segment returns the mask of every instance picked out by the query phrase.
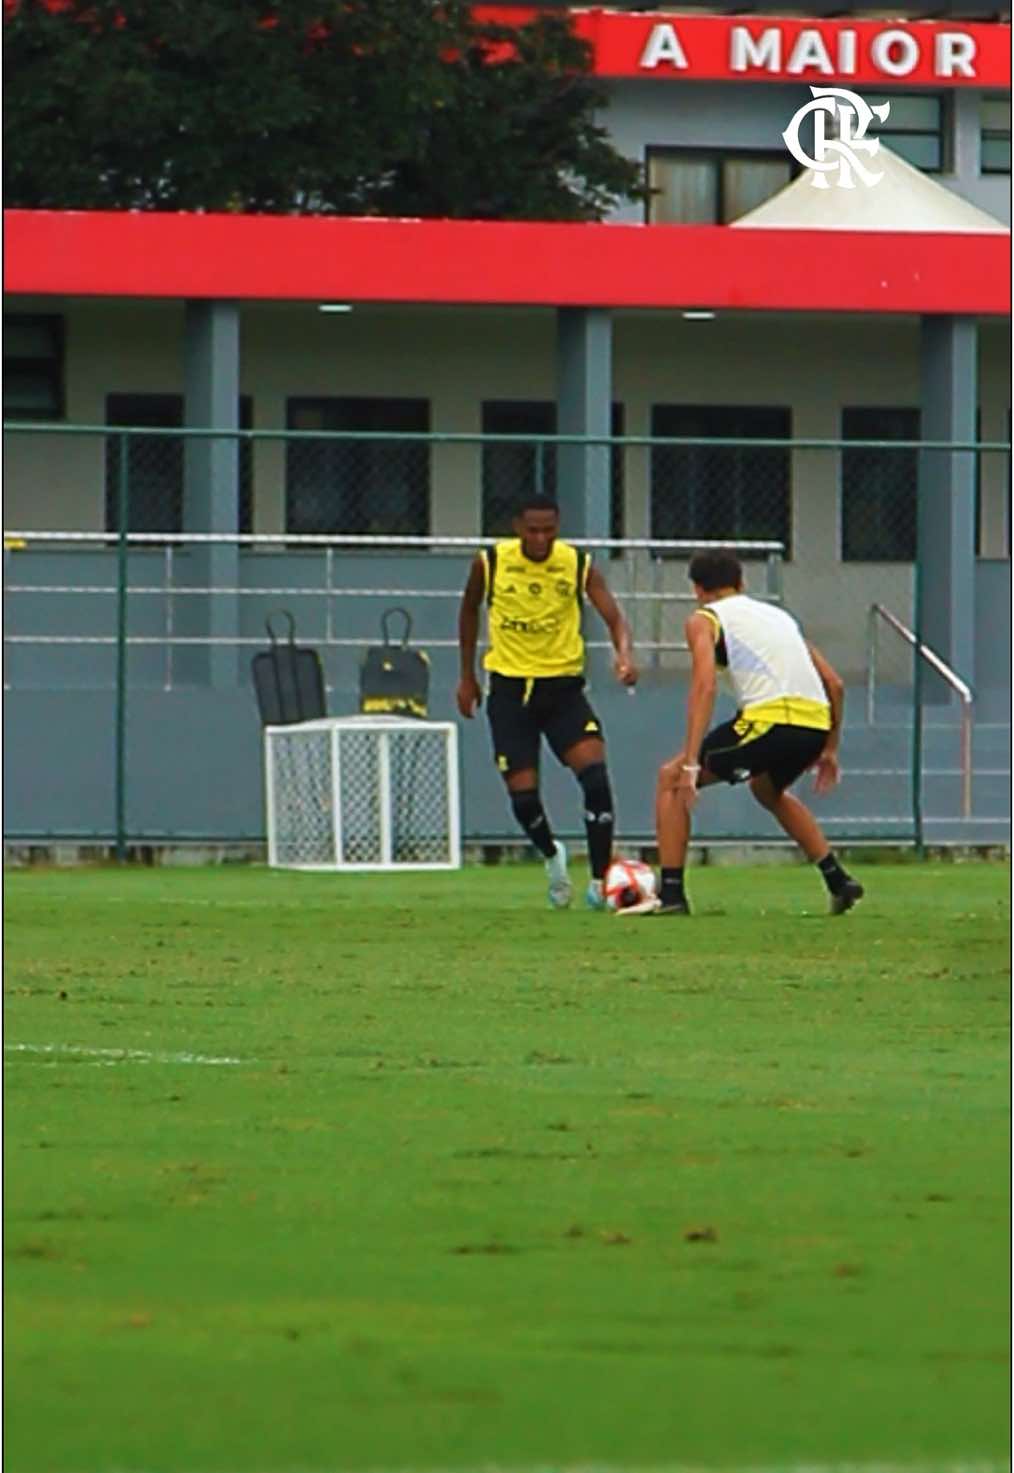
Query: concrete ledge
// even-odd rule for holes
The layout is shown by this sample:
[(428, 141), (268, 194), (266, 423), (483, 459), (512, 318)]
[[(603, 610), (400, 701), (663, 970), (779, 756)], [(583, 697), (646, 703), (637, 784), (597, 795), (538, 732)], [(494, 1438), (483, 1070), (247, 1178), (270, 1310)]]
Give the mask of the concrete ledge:
[[(260, 841), (182, 842), (128, 844), (126, 864), (148, 867), (187, 867), (225, 865), (266, 864), (266, 845)], [(4, 868), (108, 866), (117, 864), (114, 844), (60, 840), (10, 841), (4, 842)], [(786, 866), (806, 863), (798, 848), (788, 842), (717, 840), (690, 845), (689, 863), (694, 866)], [(499, 865), (536, 862), (533, 849), (522, 841), (465, 842), (462, 853), (465, 864)], [(850, 841), (836, 845), (836, 851), (861, 863), (917, 861), (912, 842), (894, 843), (879, 841)], [(925, 845), (926, 857), (957, 862), (975, 860), (1001, 861), (1010, 859), (1009, 843), (972, 844), (956, 843)], [(622, 853), (657, 865), (658, 859), (654, 844), (622, 839), (618, 847)], [(567, 839), (571, 859), (584, 860), (584, 848)]]
[[(259, 863), (266, 863), (266, 844), (256, 841), (214, 842), (128, 844), (126, 854), (127, 864), (148, 867), (180, 867)], [(116, 846), (107, 842), (34, 841), (9, 841), (4, 843), (4, 866), (11, 868), (42, 866), (65, 868), (92, 865), (116, 865)]]

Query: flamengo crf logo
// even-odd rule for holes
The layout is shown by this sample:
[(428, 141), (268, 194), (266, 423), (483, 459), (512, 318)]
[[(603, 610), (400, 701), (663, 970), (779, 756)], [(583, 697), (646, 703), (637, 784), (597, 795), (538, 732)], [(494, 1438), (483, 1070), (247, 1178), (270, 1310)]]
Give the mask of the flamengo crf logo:
[[(790, 153), (805, 167), (812, 171), (812, 184), (826, 190), (833, 182), (843, 188), (855, 188), (854, 173), (864, 184), (873, 185), (883, 179), (883, 174), (869, 170), (857, 156), (861, 152), (871, 157), (879, 151), (880, 139), (867, 137), (867, 131), (874, 118), (884, 123), (890, 111), (890, 102), (871, 107), (857, 94), (845, 88), (810, 87), (813, 100), (795, 113), (782, 137)], [(814, 138), (814, 157), (808, 156), (800, 141), (799, 132), (804, 119), (813, 116)], [(827, 134), (827, 118), (836, 120), (831, 138)]]

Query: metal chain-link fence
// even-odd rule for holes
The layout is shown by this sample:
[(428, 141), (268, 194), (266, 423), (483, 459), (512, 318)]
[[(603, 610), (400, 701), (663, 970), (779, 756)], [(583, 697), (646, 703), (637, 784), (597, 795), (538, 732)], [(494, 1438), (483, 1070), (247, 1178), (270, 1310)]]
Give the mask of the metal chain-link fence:
[[(708, 409), (655, 411), (659, 435), (601, 440), (513, 432), (479, 436), (367, 431), (186, 431), (178, 426), (182, 402), (172, 396), (123, 396), (123, 412), (142, 406), (148, 415), (133, 429), (36, 425), (5, 427), (8, 521), (21, 530), (121, 531), (121, 503), (127, 532), (151, 534), (232, 530), (241, 534), (421, 536), (446, 533), (482, 537), (509, 536), (520, 497), (535, 492), (566, 498), (586, 480), (602, 480), (607, 514), (601, 532), (611, 537), (715, 541), (768, 540), (780, 543), (788, 560), (807, 557), (819, 563), (911, 563), (916, 557), (916, 504), (920, 449), (917, 409), (843, 409), (840, 441), (793, 441), (788, 410), (739, 410), (734, 417), (745, 433), (719, 438), (708, 432), (723, 421)], [(921, 450), (929, 470), (936, 459), (968, 469), (974, 509), (976, 553), (993, 559), (1010, 556), (1010, 453), (1008, 445), (991, 442), (954, 451), (941, 445)], [(295, 416), (302, 425), (314, 417), (306, 411)]]
[[(199, 729), (208, 712), (219, 712), (198, 741), (210, 744), (250, 719), (249, 659), (265, 643), (264, 616), (280, 606), (293, 611), (299, 641), (321, 650), (331, 710), (353, 710), (362, 652), (380, 639), (380, 615), (393, 604), (411, 609), (414, 642), (431, 654), (432, 714), (451, 718), (457, 670), (456, 608), (472, 556), (483, 540), (506, 533), (520, 498), (538, 488), (567, 501), (586, 487), (606, 505), (610, 537), (595, 544), (595, 557), (631, 623), (642, 671), (637, 718), (667, 742), (678, 723), (686, 669), (684, 623), (694, 599), (686, 577), (687, 556), (701, 542), (740, 543), (749, 592), (781, 600), (846, 679), (855, 779), (837, 810), (863, 833), (909, 834), (913, 823), (913, 764), (925, 714), (927, 805), (952, 821), (953, 795), (970, 793), (972, 816), (1004, 826), (1007, 758), (990, 733), (1007, 723), (1011, 451), (1005, 442), (954, 448), (920, 443), (911, 411), (846, 411), (838, 442), (790, 440), (774, 413), (743, 414), (743, 437), (731, 443), (695, 434), (584, 440), (522, 431), (532, 420), (496, 418), (497, 434), (466, 436), (306, 427), (290, 432), (188, 432), (160, 422), (135, 428), (6, 426), (5, 679), (12, 711), (15, 831), (232, 833), (228, 757), (194, 817), (194, 784), (172, 797), (156, 736)], [(974, 651), (974, 781), (958, 756), (963, 697), (913, 650), (891, 619), (934, 651)], [(589, 674), (598, 700), (608, 701), (609, 644), (605, 629), (588, 617)], [(708, 429), (706, 415), (653, 420), (659, 431)], [(109, 779), (111, 746), (122, 755), (130, 799)], [(471, 833), (491, 827), (481, 802), (470, 815)], [(612, 718), (627, 726), (636, 709), (629, 701)], [(66, 747), (79, 732), (83, 749), (68, 759)], [(57, 780), (34, 772), (47, 757)]]

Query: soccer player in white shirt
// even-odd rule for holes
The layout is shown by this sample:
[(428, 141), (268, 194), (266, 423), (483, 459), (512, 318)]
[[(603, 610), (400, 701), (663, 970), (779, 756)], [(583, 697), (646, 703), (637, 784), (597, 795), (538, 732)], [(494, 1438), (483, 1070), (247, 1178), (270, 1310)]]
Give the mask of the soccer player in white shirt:
[[(684, 626), (693, 664), (684, 749), (659, 768), (656, 796), (656, 828), (661, 868), (660, 895), (618, 914), (690, 914), (684, 887), (684, 870), (693, 810), (699, 790), (718, 782), (748, 782), (753, 795), (819, 868), (829, 893), (831, 914), (843, 914), (863, 898), (863, 887), (842, 868), (811, 811), (786, 790), (808, 769), (814, 768), (816, 793), (832, 790), (839, 778), (838, 750), (843, 706), (843, 681), (818, 650), (804, 639), (795, 620), (782, 609), (744, 595), (742, 565), (732, 552), (720, 550), (698, 553), (690, 562), (689, 575), (699, 605)], [(726, 674), (737, 700), (735, 718), (707, 732), (713, 709), (719, 671)]]

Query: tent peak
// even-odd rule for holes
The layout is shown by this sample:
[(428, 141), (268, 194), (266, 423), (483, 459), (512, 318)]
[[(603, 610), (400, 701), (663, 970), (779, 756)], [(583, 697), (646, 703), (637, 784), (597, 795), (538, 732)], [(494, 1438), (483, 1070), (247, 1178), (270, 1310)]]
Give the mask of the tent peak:
[(832, 182), (827, 188), (814, 187), (817, 170), (807, 169), (770, 199), (730, 224), (735, 228), (796, 229), (938, 233), (1010, 234), (1008, 228), (999, 220), (926, 175), (882, 144), (877, 154), (868, 160), (867, 166), (883, 175), (877, 184), (856, 183), (849, 189)]

